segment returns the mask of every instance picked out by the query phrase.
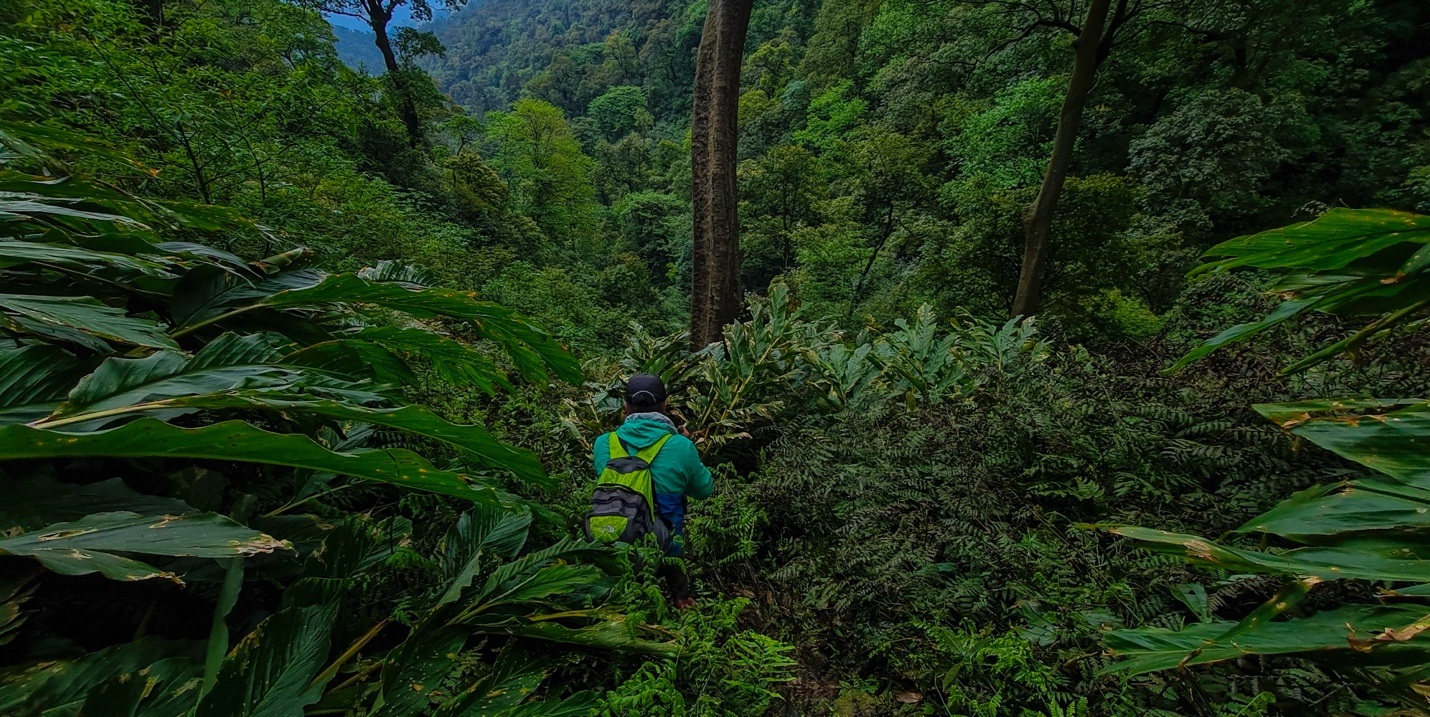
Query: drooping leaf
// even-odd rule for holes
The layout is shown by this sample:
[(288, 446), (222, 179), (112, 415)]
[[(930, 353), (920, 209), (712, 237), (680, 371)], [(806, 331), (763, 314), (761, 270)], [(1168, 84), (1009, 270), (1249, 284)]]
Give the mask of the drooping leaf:
[(283, 610), (266, 619), (235, 647), (223, 664), (214, 686), (199, 703), (194, 717), (302, 717), (305, 707), (317, 701), (326, 683), (311, 684), (326, 662), (330, 644), (330, 636), (337, 613), (337, 605), (324, 605), (308, 608)]
[(76, 268), (88, 274), (96, 267), (116, 268), (141, 273), (166, 274), (165, 267), (157, 262), (141, 259), (125, 254), (97, 251), (69, 245), (0, 239), (0, 269), (32, 263)]
[(472, 581), (485, 560), (510, 560), (524, 545), (532, 518), (530, 511), (482, 506), (462, 515), (443, 540), (441, 553), (442, 569), (448, 581), (446, 587), (436, 600), (435, 608), (456, 601)]
[(611, 617), (607, 619), (599, 619), (599, 615), (593, 615), (598, 621), (579, 627), (569, 627), (554, 620), (526, 621), (510, 621), (499, 629), (511, 635), (594, 648), (635, 652), (665, 657), (674, 657), (682, 651), (677, 641), (658, 641), (641, 637), (639, 632), (623, 618)]
[(111, 678), (89, 692), (75, 717), (175, 717), (188, 714), (195, 703), (201, 688), (200, 668), (190, 658), (178, 657), (158, 661), (136, 672), (119, 675)]
[(324, 275), (312, 269), (285, 273), (254, 283), (225, 280), (226, 286), (207, 291), (207, 298), (181, 313), (176, 306), (175, 314), (181, 333), (220, 319), (261, 308), (286, 308), (338, 303), (349, 304), (370, 304), (404, 312), (420, 318), (444, 316), (465, 321), (482, 337), (496, 341), (506, 350), (522, 375), (530, 380), (544, 380), (548, 370), (570, 383), (580, 381), (580, 366), (566, 350), (514, 311), (493, 303), (479, 301), (471, 293), (445, 289), (411, 289), (401, 284), (373, 281), (352, 274)]
[(91, 691), (106, 681), (119, 675), (134, 673), (162, 660), (181, 656), (192, 650), (192, 643), (147, 637), (99, 650), (72, 660), (52, 660), (23, 665), (0, 672), (0, 714), (27, 717), (37, 716), (46, 711), (72, 705), (76, 710)]
[(1310, 657), (1334, 657), (1338, 653), (1353, 653), (1364, 662), (1382, 664), (1413, 655), (1422, 660), (1430, 650), (1430, 636), (1421, 629), (1408, 629), (1430, 616), (1430, 606), (1350, 606), (1294, 620), (1270, 622), (1255, 630), (1237, 635), (1233, 640), (1217, 641), (1235, 625), (1228, 622), (1198, 624), (1175, 630), (1152, 628), (1113, 631), (1104, 638), (1105, 643), (1120, 659), (1109, 670), (1135, 674), (1221, 661), (1254, 655), (1300, 654)]
[(0, 502), (0, 534), (38, 529), (55, 523), (77, 520), (96, 513), (123, 511), (146, 516), (181, 515), (198, 511), (180, 500), (138, 493), (118, 478), (82, 485), (64, 483), (44, 474), (32, 474), (27, 476), (0, 478), (5, 490), (4, 500)]
[[(20, 421), (30, 417), (37, 418), (47, 413), (64, 397), (79, 375), (79, 362), (74, 356), (52, 345), (35, 344), (18, 348), (0, 348), (0, 423)], [(38, 404), (38, 414), (18, 412), (7, 415), (7, 411)]]
[(488, 673), (446, 701), (436, 713), (436, 717), (451, 717), (506, 714), (530, 698), (555, 665), (549, 652), (536, 650), (514, 643), (505, 648), (492, 664)]
[(1207, 252), (1208, 257), (1227, 257), (1213, 266), (1220, 268), (1247, 266), (1270, 269), (1297, 268), (1320, 270), (1340, 269), (1395, 245), (1405, 243), (1430, 243), (1430, 217), (1400, 211), (1372, 209), (1352, 210), (1338, 207), (1331, 209), (1315, 220), (1225, 241)]
[(0, 427), (0, 455), (7, 459), (50, 459), (75, 457), (150, 458), (176, 458), (243, 461), (324, 471), (457, 497), (480, 503), (498, 502), (494, 489), (475, 482), (468, 476), (438, 469), (421, 456), (404, 449), (357, 449), (334, 453), (303, 435), (271, 433), (241, 421), (227, 421), (199, 428), (181, 428), (147, 416), (112, 429), (83, 433), (69, 433), (14, 425)]
[(300, 349), (284, 357), (281, 362), (292, 365), (310, 367), (334, 374), (404, 386), (417, 384), (419, 379), (403, 359), (391, 350), (379, 344), (358, 339), (334, 339)]
[(1390, 412), (1320, 418), (1303, 422), (1292, 429), (1294, 433), (1349, 460), (1359, 463), (1398, 480), (1430, 490), (1430, 401), (1421, 401)]
[(1219, 333), (1182, 357), (1166, 371), (1174, 372), (1212, 353), (1220, 348), (1245, 341), (1266, 330), (1283, 323), (1304, 313), (1315, 307), (1317, 300), (1311, 299), (1284, 302), (1263, 319), (1234, 326)]
[(111, 512), (92, 515), (76, 521), (61, 523), (0, 540), (0, 554), (35, 558), (52, 571), (66, 575), (82, 575), (97, 572), (114, 580), (139, 580), (172, 575), (140, 562), (114, 554), (121, 553), (167, 556), (187, 556), (217, 558), (244, 557), (284, 549), (286, 545), (268, 536), (240, 525), (223, 516), (212, 513), (148, 517), (128, 512)]
[(447, 626), (439, 622), (428, 621), (417, 627), (385, 664), (382, 673), (381, 707), (374, 712), (374, 717), (412, 717), (426, 713), (433, 703), (450, 697), (442, 688), (443, 680), (453, 668), (456, 658), (467, 638), (468, 631), (459, 627)]
[(1109, 532), (1132, 539), (1145, 548), (1178, 556), (1191, 562), (1230, 571), (1280, 574), (1303, 578), (1316, 578), (1321, 580), (1356, 579), (1379, 581), (1430, 582), (1430, 552), (1394, 539), (1367, 538), (1341, 541), (1334, 546), (1314, 546), (1274, 553), (1230, 547), (1201, 537), (1138, 527), (1119, 526), (1108, 528)]
[(509, 383), (494, 363), (484, 355), (446, 336), (427, 329), (376, 326), (365, 328), (355, 334), (356, 338), (378, 344), (392, 351), (428, 361), (439, 377), (456, 385), (473, 385), (487, 393), (492, 393), (494, 387), (511, 388)]
[(161, 325), (153, 321), (127, 316), (123, 310), (105, 305), (90, 297), (66, 297), (8, 294), (0, 294), (0, 309), (45, 324), (73, 330), (104, 339), (134, 345), (157, 348), (177, 348), (177, 344), (164, 333)]
[(371, 408), (355, 403), (329, 400), (283, 391), (248, 391), (230, 390), (223, 393), (180, 397), (145, 403), (142, 407), (146, 412), (180, 408), (225, 409), (247, 409), (329, 417), (341, 420), (365, 422), (407, 431), (446, 443), (467, 452), (485, 466), (513, 472), (518, 478), (538, 486), (549, 488), (555, 487), (533, 453), (504, 445), (478, 425), (449, 423), (426, 409), (413, 404), (395, 408)]

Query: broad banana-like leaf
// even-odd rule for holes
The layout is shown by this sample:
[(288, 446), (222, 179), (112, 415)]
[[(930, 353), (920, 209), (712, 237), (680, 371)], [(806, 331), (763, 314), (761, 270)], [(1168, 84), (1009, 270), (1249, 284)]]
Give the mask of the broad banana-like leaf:
[(1359, 463), (1407, 484), (1430, 490), (1430, 401), (1421, 401), (1390, 412), (1318, 418), (1301, 423), (1293, 428), (1292, 432), (1349, 460)]
[(194, 717), (303, 717), (304, 708), (320, 699), (326, 680), (313, 681), (327, 661), (332, 627), (337, 615), (336, 603), (308, 608), (283, 610), (266, 619), (233, 649), (223, 664), (215, 684), (199, 703)]
[[(643, 638), (640, 631), (626, 621), (623, 616), (611, 616), (606, 619), (580, 627), (572, 628), (550, 619), (544, 620), (514, 621), (492, 630), (522, 637), (603, 649), (634, 652), (664, 657), (674, 657), (680, 654), (681, 648), (677, 641), (660, 641)], [(592, 611), (591, 617), (600, 618), (600, 614)]]
[(396, 548), (406, 543), (411, 535), (413, 527), (410, 520), (400, 517), (379, 521), (350, 517), (331, 531), (324, 539), (322, 545), (305, 559), (302, 577), (329, 578), (350, 578), (358, 576), (392, 556)]
[(284, 357), (281, 363), (314, 368), (333, 374), (403, 386), (416, 385), (420, 380), (405, 361), (392, 350), (376, 343), (359, 339), (333, 339), (302, 348)]
[(1207, 257), (1225, 257), (1200, 268), (1201, 272), (1247, 266), (1292, 272), (1271, 290), (1292, 297), (1264, 319), (1227, 329), (1180, 359), (1169, 371), (1175, 371), (1217, 349), (1246, 339), (1312, 309), (1347, 316), (1383, 315), (1365, 328), (1286, 367), (1282, 373), (1295, 373), (1353, 348), (1430, 307), (1430, 217), (1391, 210), (1354, 210), (1335, 208), (1313, 221), (1225, 241), (1207, 252)]
[(1271, 622), (1223, 641), (1217, 639), (1232, 629), (1236, 623), (1222, 622), (1193, 625), (1177, 630), (1146, 628), (1113, 631), (1104, 637), (1104, 642), (1120, 660), (1111, 669), (1137, 674), (1258, 655), (1296, 654), (1329, 659), (1353, 654), (1360, 664), (1394, 664), (1398, 662), (1423, 662), (1430, 653), (1430, 635), (1423, 633), (1430, 624), (1430, 606), (1350, 606), (1294, 620)]
[(495, 387), (510, 389), (511, 385), (493, 362), (484, 355), (448, 337), (427, 329), (377, 326), (365, 328), (355, 334), (355, 338), (372, 342), (404, 355), (420, 357), (430, 363), (434, 371), (444, 380), (457, 385), (473, 385), (488, 393), (493, 393)]
[(1225, 258), (1200, 270), (1204, 271), (1244, 266), (1271, 269), (1297, 268), (1319, 270), (1342, 269), (1360, 260), (1402, 243), (1430, 244), (1430, 217), (1396, 210), (1333, 208), (1315, 220), (1225, 241), (1209, 250), (1205, 256)]
[(110, 358), (78, 383), (65, 401), (48, 416), (31, 423), (31, 427), (50, 429), (96, 428), (121, 417), (143, 414), (174, 415), (198, 409), (248, 409), (294, 415), (319, 415), (346, 421), (359, 421), (400, 429), (438, 440), (468, 452), (489, 468), (510, 470), (521, 479), (550, 488), (550, 482), (534, 454), (502, 444), (479, 426), (452, 424), (421, 407), (371, 408), (363, 404), (384, 398), (357, 384), (348, 384), (312, 370), (274, 364), (289, 347), (271, 336), (224, 334), (187, 360), (178, 352), (160, 351), (142, 359)]
[(293, 415), (313, 415), (374, 424), (399, 429), (446, 443), (467, 452), (488, 468), (510, 471), (524, 481), (549, 489), (556, 487), (533, 453), (503, 444), (477, 425), (449, 423), (426, 409), (413, 404), (395, 408), (371, 408), (357, 404), (306, 396), (302, 394), (263, 390), (257, 391), (230, 391), (218, 394), (179, 397), (161, 401), (155, 401), (132, 407), (135, 411), (150, 412), (184, 408), (217, 409), (246, 409), (277, 412)]
[(53, 409), (80, 376), (79, 361), (72, 355), (54, 346), (43, 344), (33, 344), (17, 348), (0, 349), (0, 423), (17, 421), (34, 414), (15, 410), (40, 403), (38, 418)]
[(436, 601), (434, 607), (439, 607), (456, 601), (473, 580), (484, 561), (509, 560), (517, 554), (525, 543), (532, 518), (531, 511), (482, 506), (462, 515), (445, 537), (439, 554), (444, 575), (448, 578), (447, 585)]
[[(601, 703), (597, 695), (590, 691), (583, 691), (562, 699), (547, 698), (537, 702), (527, 702), (505, 712), (501, 713), (500, 717), (584, 717), (595, 713)], [(481, 714), (468, 711), (463, 717), (477, 717)]]
[(401, 311), (420, 318), (443, 316), (467, 321), (481, 337), (498, 342), (508, 353), (523, 376), (530, 380), (545, 380), (548, 370), (564, 380), (574, 383), (580, 380), (580, 366), (566, 350), (516, 312), (496, 304), (477, 300), (472, 293), (446, 289), (411, 289), (401, 284), (373, 281), (351, 274), (325, 275), (315, 269), (281, 273), (258, 282), (248, 282), (221, 275), (211, 278), (218, 286), (197, 291), (204, 299), (191, 305), (175, 306), (175, 317), (180, 333), (185, 333), (207, 324), (260, 308), (280, 309), (331, 304), (370, 304)]
[(434, 703), (450, 698), (441, 684), (453, 668), (456, 659), (466, 641), (469, 631), (460, 627), (444, 625), (439, 621), (430, 620), (418, 626), (401, 646), (393, 651), (383, 668), (380, 707), (373, 712), (374, 717), (412, 717), (425, 714)]
[(75, 717), (176, 717), (190, 713), (200, 693), (202, 681), (201, 667), (188, 658), (178, 657), (159, 661), (138, 671), (112, 677), (88, 693)]
[(543, 603), (554, 596), (568, 596), (568, 603), (573, 594), (582, 596), (600, 583), (603, 573), (592, 565), (575, 565), (561, 563), (547, 566), (507, 581), (493, 593), (485, 596), (475, 610), (485, 612), (505, 606), (526, 606)]
[(194, 508), (181, 500), (143, 494), (132, 489), (121, 479), (115, 478), (96, 483), (81, 485), (61, 482), (47, 475), (37, 474), (20, 477), (7, 477), (0, 472), (0, 486), (4, 487), (3, 499), (0, 503), (0, 534), (10, 534), (38, 529), (59, 522), (78, 520), (93, 514), (118, 511), (130, 512), (147, 516), (180, 515), (197, 512)]
[(1178, 556), (1190, 562), (1230, 571), (1281, 574), (1322, 580), (1353, 579), (1417, 582), (1430, 582), (1430, 552), (1402, 540), (1367, 538), (1341, 541), (1332, 547), (1308, 547), (1274, 553), (1228, 547), (1201, 537), (1139, 527), (1120, 526), (1108, 528), (1109, 532), (1132, 539), (1144, 548)]
[(548, 653), (537, 651), (515, 643), (506, 647), (491, 665), (488, 673), (445, 702), (435, 713), (436, 717), (455, 717), (505, 714), (519, 706), (532, 696), (555, 664)]
[(90, 273), (97, 267), (120, 269), (140, 273), (168, 276), (167, 267), (158, 262), (119, 253), (98, 251), (70, 245), (0, 239), (0, 269), (30, 264), (61, 266)]
[(1378, 479), (1365, 479), (1328, 486), (1318, 486), (1296, 494), (1240, 528), (1239, 532), (1260, 532), (1278, 535), (1305, 543), (1324, 542), (1332, 536), (1345, 536), (1389, 530), (1421, 530), (1430, 528), (1430, 490)]
[(1260, 320), (1237, 325), (1222, 331), (1182, 357), (1166, 371), (1175, 372), (1221, 348), (1243, 342), (1271, 328), (1286, 322), (1314, 308), (1318, 300), (1313, 299), (1303, 299), (1284, 302), (1268, 315)]
[[(90, 297), (76, 297), (0, 294), (0, 309), (41, 324), (79, 332), (106, 340), (153, 348), (178, 348), (176, 343), (164, 333), (163, 328), (154, 321), (127, 316), (123, 310), (105, 305)], [(31, 323), (16, 322), (17, 326), (35, 332), (38, 327)]]
[(27, 619), (27, 613), (23, 607), (37, 587), (33, 580), (35, 574), (25, 575), (12, 572), (11, 574), (0, 575), (0, 647), (8, 644), (14, 640)]
[(0, 457), (7, 459), (52, 459), (72, 457), (152, 458), (178, 458), (239, 461), (311, 469), (393, 484), (397, 486), (458, 497), (480, 503), (498, 503), (497, 493), (490, 487), (474, 482), (469, 476), (439, 469), (419, 455), (404, 449), (358, 449), (342, 452), (330, 451), (303, 435), (271, 433), (241, 421), (227, 421), (199, 428), (181, 428), (157, 419), (145, 417), (115, 428), (81, 434), (44, 430), (22, 425), (0, 426)]
[(498, 599), (525, 583), (542, 568), (558, 560), (569, 562), (582, 559), (597, 562), (610, 559), (610, 551), (591, 543), (567, 538), (543, 549), (528, 553), (504, 564), (489, 574), (481, 589), (474, 596), (472, 605), (463, 613), (470, 616), (481, 609), (484, 604)]
[(193, 643), (167, 640), (154, 637), (145, 638), (99, 650), (71, 660), (49, 660), (13, 667), (0, 673), (0, 714), (17, 717), (37, 717), (47, 712), (62, 713), (65, 708), (77, 709), (89, 693), (105, 682), (120, 675), (135, 673), (162, 660), (181, 657), (193, 650)]
[(376, 521), (351, 516), (329, 532), (320, 545), (305, 561), (301, 575), (283, 594), (283, 606), (305, 607), (326, 603), (338, 599), (354, 584), (353, 580), (389, 558), (401, 547), (408, 544), (412, 529), (411, 521), (400, 517), (382, 521)]
[(285, 549), (284, 544), (268, 536), (240, 525), (225, 517), (213, 513), (148, 517), (127, 511), (94, 514), (79, 520), (51, 525), (41, 529), (0, 540), (0, 554), (35, 558), (52, 571), (66, 575), (83, 575), (97, 572), (111, 579), (132, 581), (159, 577), (178, 579), (172, 574), (114, 553), (219, 558), (243, 557)]

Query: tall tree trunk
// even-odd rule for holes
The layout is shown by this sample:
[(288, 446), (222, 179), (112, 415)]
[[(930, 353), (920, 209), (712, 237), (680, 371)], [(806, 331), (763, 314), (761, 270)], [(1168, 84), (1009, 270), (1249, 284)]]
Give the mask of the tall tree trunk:
[(710, 0), (697, 58), (692, 117), (692, 193), (694, 217), (693, 258), (693, 282), (691, 298), (691, 342), (696, 349), (721, 340), (724, 326), (736, 319), (740, 308), (738, 234), (738, 206), (736, 169), (738, 133), (737, 120), (741, 65), (753, 0)]
[(1015, 316), (1030, 316), (1036, 313), (1039, 307), (1049, 248), (1052, 219), (1071, 164), (1074, 145), (1087, 98), (1104, 54), (1101, 46), (1111, 0), (1092, 0), (1083, 26), (1074, 44), (1075, 54), (1073, 70), (1065, 100), (1062, 107), (1054, 140), (1054, 146), (1037, 198), (1024, 212), (1025, 247), (1017, 290), (1011, 313)]
[(387, 78), (397, 97), (399, 115), (405, 126), (410, 146), (415, 147), (420, 146), (423, 136), (420, 120), (408, 86), (406, 76), (398, 62), (387, 31), (387, 26), (391, 16), (390, 12), (383, 9), (380, 3), (374, 2), (369, 7), (369, 21), (374, 34), (376, 44), (382, 55), (386, 69)]

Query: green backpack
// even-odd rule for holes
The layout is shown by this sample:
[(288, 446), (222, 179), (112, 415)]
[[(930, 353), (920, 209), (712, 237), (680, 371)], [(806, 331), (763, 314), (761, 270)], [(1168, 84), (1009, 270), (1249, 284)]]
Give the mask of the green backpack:
[(653, 534), (663, 549), (670, 541), (669, 527), (656, 514), (651, 464), (670, 437), (666, 435), (650, 446), (631, 456), (613, 431), (609, 436), (610, 457), (597, 481), (592, 500), (593, 507), (584, 520), (587, 540), (604, 543), (633, 543), (644, 535)]

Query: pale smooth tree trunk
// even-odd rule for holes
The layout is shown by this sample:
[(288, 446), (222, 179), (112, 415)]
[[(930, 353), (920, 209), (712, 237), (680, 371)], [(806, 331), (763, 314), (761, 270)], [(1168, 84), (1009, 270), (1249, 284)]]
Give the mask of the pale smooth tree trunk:
[(1024, 252), (1016, 294), (1011, 312), (1012, 316), (1031, 316), (1038, 311), (1049, 250), (1052, 219), (1072, 161), (1073, 150), (1086, 102), (1103, 56), (1101, 45), (1111, 0), (1091, 0), (1083, 27), (1074, 43), (1075, 54), (1073, 70), (1055, 134), (1053, 150), (1037, 197), (1024, 213)]
[(691, 343), (697, 350), (722, 339), (723, 327), (737, 318), (741, 303), (739, 280), (737, 169), (738, 115), (741, 64), (753, 0), (711, 0), (698, 51), (692, 115), (692, 194), (694, 218), (693, 255), (693, 281), (691, 299)]

